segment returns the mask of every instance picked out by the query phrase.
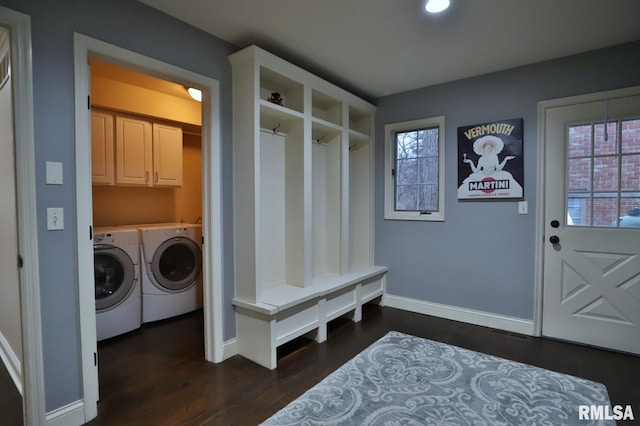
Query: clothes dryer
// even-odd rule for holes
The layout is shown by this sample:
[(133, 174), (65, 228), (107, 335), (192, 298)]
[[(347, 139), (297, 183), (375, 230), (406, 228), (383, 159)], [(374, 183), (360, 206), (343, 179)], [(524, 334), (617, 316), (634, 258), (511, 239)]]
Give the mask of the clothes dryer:
[(93, 237), (94, 243), (94, 271), (97, 341), (104, 340), (134, 330), (141, 326), (141, 298), (139, 232), (135, 229), (103, 228), (95, 228)]
[(142, 322), (146, 323), (168, 318), (190, 312), (202, 307), (202, 228), (200, 224), (162, 224), (143, 226), (139, 227), (141, 244), (142, 306)]

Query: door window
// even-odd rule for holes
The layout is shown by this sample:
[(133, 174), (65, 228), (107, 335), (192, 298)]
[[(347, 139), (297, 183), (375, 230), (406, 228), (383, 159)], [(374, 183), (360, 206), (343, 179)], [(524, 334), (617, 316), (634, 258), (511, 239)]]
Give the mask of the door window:
[(572, 226), (599, 227), (640, 227), (640, 118), (612, 120), (606, 122), (606, 127), (604, 122), (581, 123), (569, 125), (567, 131), (567, 225)]

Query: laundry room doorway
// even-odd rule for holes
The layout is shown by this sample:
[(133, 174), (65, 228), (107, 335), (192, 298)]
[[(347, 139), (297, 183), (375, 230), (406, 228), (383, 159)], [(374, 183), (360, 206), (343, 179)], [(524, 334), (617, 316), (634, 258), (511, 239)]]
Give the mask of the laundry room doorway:
[[(191, 239), (202, 248), (202, 303), (204, 314), (204, 351), (207, 362), (221, 362), (223, 357), (222, 327), (221, 214), (221, 198), (218, 81), (79, 34), (75, 34), (76, 136), (76, 163), (78, 262), (84, 417), (86, 421), (96, 417), (99, 394), (94, 276), (94, 235), (106, 226), (123, 228), (162, 223), (178, 225), (176, 232), (188, 232)], [(167, 95), (166, 90), (173, 90), (173, 98), (182, 98), (184, 107), (168, 115), (158, 109), (161, 102), (143, 102), (154, 97)], [(193, 119), (193, 102), (186, 99), (186, 90), (191, 87), (199, 89), (203, 95), (197, 118)], [(135, 134), (134, 142), (128, 145), (128, 158), (123, 162), (122, 154), (126, 151), (120, 143), (129, 134)], [(105, 140), (92, 141), (92, 128), (96, 128)], [(184, 141), (183, 149), (176, 150), (172, 141), (177, 137)], [(140, 279), (145, 272), (144, 257), (140, 255)], [(102, 167), (120, 161), (127, 167)], [(124, 89), (138, 92), (118, 96), (119, 91)], [(115, 149), (107, 149), (107, 140), (115, 141)], [(109, 131), (126, 133), (114, 136)], [(153, 168), (146, 168), (149, 160)], [(147, 141), (137, 145), (137, 141)]]

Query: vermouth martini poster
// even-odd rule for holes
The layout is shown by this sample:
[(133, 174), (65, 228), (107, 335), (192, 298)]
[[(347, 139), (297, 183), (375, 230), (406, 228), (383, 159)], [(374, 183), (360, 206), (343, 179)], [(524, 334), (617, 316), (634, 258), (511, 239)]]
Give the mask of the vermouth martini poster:
[(523, 118), (516, 118), (467, 126), (458, 128), (458, 200), (515, 199), (522, 199), (524, 183), (523, 150)]

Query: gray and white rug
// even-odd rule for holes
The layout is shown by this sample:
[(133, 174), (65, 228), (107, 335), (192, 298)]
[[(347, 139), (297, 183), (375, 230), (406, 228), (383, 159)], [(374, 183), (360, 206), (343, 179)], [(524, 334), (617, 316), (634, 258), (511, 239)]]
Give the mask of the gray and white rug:
[(605, 386), (595, 382), (397, 332), (390, 332), (263, 423), (265, 425), (376, 425), (380, 426), (419, 425), (536, 425), (615, 425), (615, 421), (601, 421), (579, 420), (579, 405), (609, 405), (609, 397)]

